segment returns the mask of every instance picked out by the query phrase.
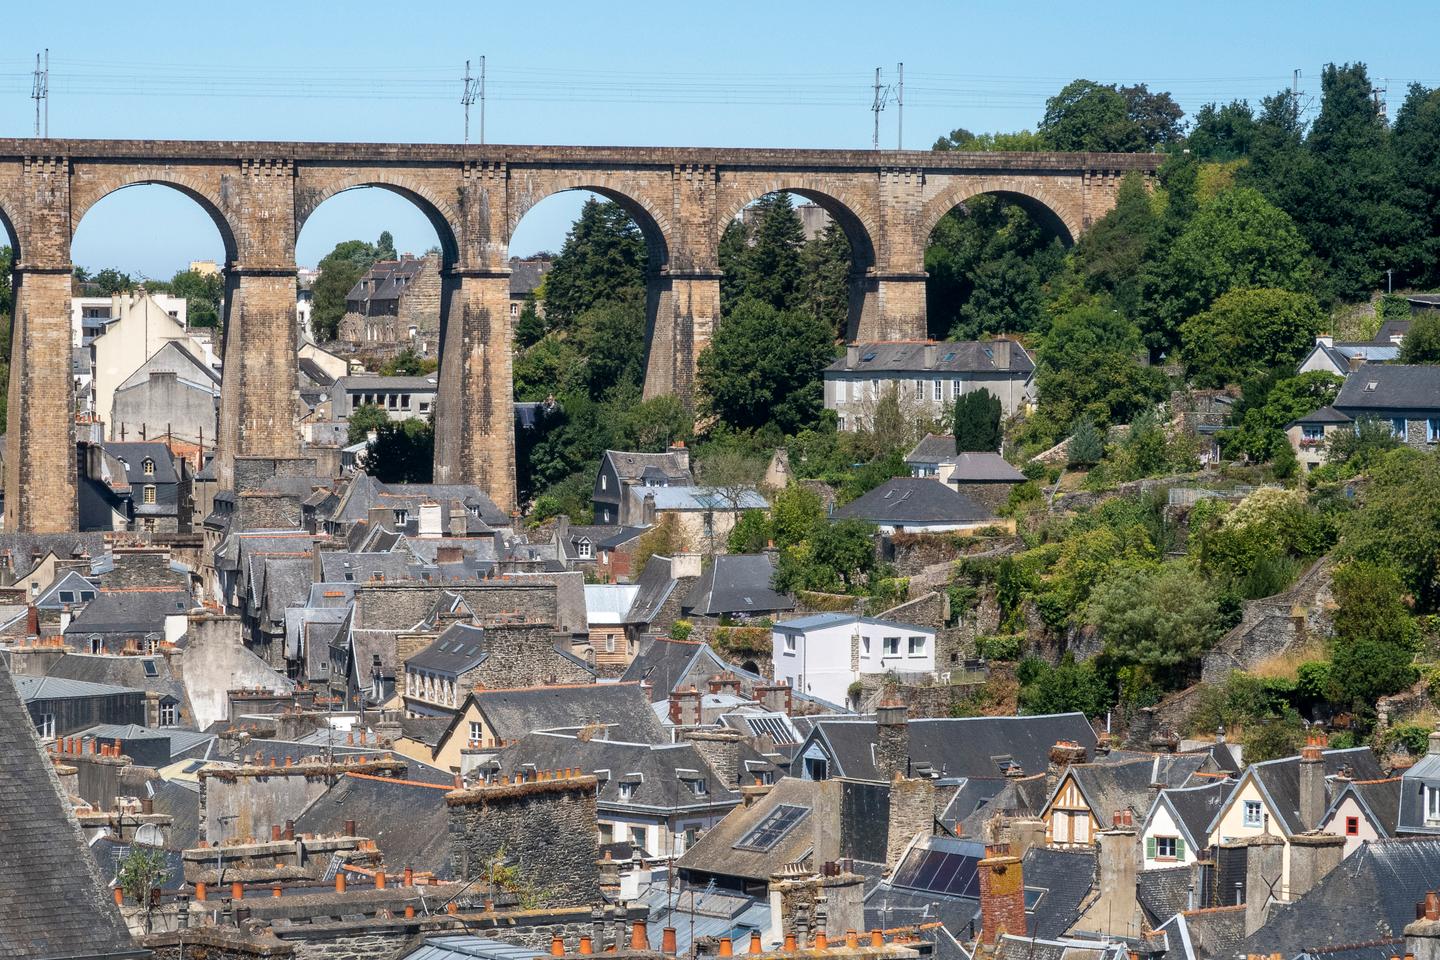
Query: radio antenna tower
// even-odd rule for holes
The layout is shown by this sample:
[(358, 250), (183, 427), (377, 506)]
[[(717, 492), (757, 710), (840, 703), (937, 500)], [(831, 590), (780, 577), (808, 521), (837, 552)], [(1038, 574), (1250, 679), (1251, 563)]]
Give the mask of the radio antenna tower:
[(480, 59), (480, 74), (478, 78), (471, 76), (471, 61), (466, 60), (464, 82), (461, 102), (464, 107), (465, 126), (464, 143), (469, 144), (469, 128), (470, 106), (478, 100), (480, 104), (479, 129), (479, 143), (485, 144), (485, 58), (483, 55)]
[(35, 127), (34, 132), (36, 137), (48, 137), (48, 47), (43, 53), (43, 68), (41, 53), (36, 54), (36, 64), (33, 76), (32, 98), (36, 103)]

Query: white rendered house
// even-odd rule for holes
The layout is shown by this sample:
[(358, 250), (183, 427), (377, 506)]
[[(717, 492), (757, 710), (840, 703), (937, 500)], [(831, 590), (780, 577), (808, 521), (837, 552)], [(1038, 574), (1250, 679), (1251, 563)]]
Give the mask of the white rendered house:
[(788, 683), (793, 689), (841, 705), (849, 700), (849, 687), (866, 674), (933, 674), (935, 667), (935, 630), (919, 625), (829, 612), (785, 621), (772, 626), (772, 658), (776, 683)]

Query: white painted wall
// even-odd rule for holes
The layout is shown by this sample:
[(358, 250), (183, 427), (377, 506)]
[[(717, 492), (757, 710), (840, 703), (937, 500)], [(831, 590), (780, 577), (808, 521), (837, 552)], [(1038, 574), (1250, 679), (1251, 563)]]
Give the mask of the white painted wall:
[(849, 686), (863, 674), (900, 673), (933, 673), (935, 669), (935, 631), (913, 624), (889, 623), (870, 623), (859, 621), (801, 630), (777, 626), (772, 629), (772, 661), (777, 682), (789, 683), (794, 688), (835, 703), (846, 703)]

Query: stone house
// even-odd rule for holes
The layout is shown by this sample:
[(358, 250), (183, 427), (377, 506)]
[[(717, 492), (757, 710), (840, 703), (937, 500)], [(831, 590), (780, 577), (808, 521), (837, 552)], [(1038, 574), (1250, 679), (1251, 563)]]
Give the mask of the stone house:
[(510, 297), (509, 312), (512, 324), (518, 321), (520, 315), (527, 306), (533, 305), (538, 316), (543, 318), (545, 313), (544, 300), (537, 295), (545, 276), (553, 268), (553, 260), (537, 257), (528, 258), (510, 257), (509, 264), (511, 272), (510, 281)]
[(165, 443), (156, 442), (109, 442), (104, 445), (104, 451), (124, 468), (130, 492), (131, 527), (140, 532), (186, 533), (190, 531), (193, 512), (191, 501), (192, 482), (188, 463), (183, 459), (174, 457)]
[(423, 356), (438, 356), (442, 286), (439, 254), (429, 254), (418, 258), (406, 253), (397, 260), (376, 261), (346, 295), (346, 311), (339, 324), (338, 339), (360, 348), (387, 348), (398, 349), (409, 346)]
[(997, 453), (975, 452), (956, 452), (954, 436), (927, 434), (905, 457), (912, 477), (929, 477), (950, 485), (958, 492), (994, 512), (1006, 503), (1013, 486), (1025, 482), (1025, 475)]
[(187, 591), (163, 588), (141, 588), (132, 589), (102, 589), (67, 626), (63, 635), (74, 649), (92, 654), (126, 655), (155, 654), (164, 646), (176, 646), (186, 635), (192, 601)]
[(594, 679), (584, 663), (556, 644), (554, 626), (543, 623), (496, 624), (483, 626), (453, 622), (419, 652), (404, 658), (403, 704), (407, 713), (420, 716), (449, 716), (462, 709), (470, 690), (488, 687), (514, 687), (539, 678), (540, 682), (582, 682)]
[(330, 416), (338, 420), (346, 420), (362, 405), (377, 406), (385, 410), (390, 420), (399, 421), (414, 418), (426, 419), (433, 413), (438, 387), (438, 375), (418, 376), (383, 376), (363, 374), (339, 377), (328, 388)]
[(861, 342), (848, 345), (845, 357), (832, 363), (824, 372), (824, 408), (835, 411), (839, 430), (860, 430), (869, 425), (879, 399), (893, 388), (904, 406), (920, 416), (943, 422), (951, 415), (956, 398), (982, 388), (1000, 399), (1003, 415), (1008, 417), (1034, 403), (1034, 361), (1019, 343), (1004, 338), (987, 341), (940, 342), (928, 341)]
[(1326, 442), (1336, 430), (1354, 429), (1360, 420), (1378, 420), (1388, 424), (1393, 435), (1407, 445), (1422, 451), (1435, 450), (1440, 444), (1440, 366), (1378, 363), (1364, 365), (1347, 377), (1333, 403), (1287, 425), (1287, 435), (1301, 462), (1311, 469), (1326, 462)]
[(169, 343), (177, 343), (205, 366), (213, 368), (217, 359), (207, 344), (192, 335), (182, 318), (174, 316), (151, 295), (142, 290), (133, 295), (120, 295), (117, 315), (90, 344), (92, 363), (92, 409), (95, 419), (108, 426), (106, 436), (119, 438), (109, 427), (113, 421), (113, 401), (116, 390), (150, 359)]
[(993, 510), (950, 487), (927, 478), (895, 477), (832, 512), (831, 520), (857, 519), (876, 525), (882, 534), (915, 533), (962, 532), (1000, 523)]
[(642, 453), (608, 450), (603, 453), (592, 494), (595, 510), (595, 523), (637, 526), (642, 523), (635, 505), (626, 494), (631, 487), (691, 486), (695, 482), (690, 466), (689, 451), (682, 442), (672, 446), (665, 453)]
[(1320, 371), (1343, 377), (1365, 365), (1394, 362), (1399, 357), (1399, 340), (1377, 338), (1373, 341), (1336, 342), (1328, 333), (1316, 337), (1315, 344), (1297, 367), (1296, 374)]
[(1397, 832), (1410, 835), (1440, 835), (1440, 729), (1429, 735), (1427, 754), (1403, 772), (1397, 828)]
[(726, 552), (729, 536), (742, 514), (751, 510), (768, 511), (770, 505), (760, 493), (749, 489), (728, 491), (702, 486), (667, 486), (633, 486), (626, 489), (627, 505), (622, 512), (640, 526), (651, 527), (660, 524), (672, 524), (674, 538), (684, 547), (712, 554)]

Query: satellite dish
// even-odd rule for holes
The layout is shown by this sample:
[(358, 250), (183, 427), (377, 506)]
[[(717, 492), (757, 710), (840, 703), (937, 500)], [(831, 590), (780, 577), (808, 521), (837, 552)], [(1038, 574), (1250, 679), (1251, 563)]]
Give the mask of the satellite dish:
[(134, 839), (135, 843), (142, 845), (154, 847), (162, 847), (164, 843), (163, 833), (159, 827), (153, 824), (142, 824), (136, 831)]

